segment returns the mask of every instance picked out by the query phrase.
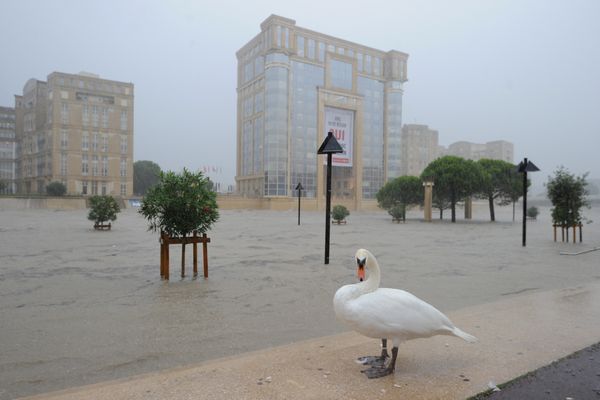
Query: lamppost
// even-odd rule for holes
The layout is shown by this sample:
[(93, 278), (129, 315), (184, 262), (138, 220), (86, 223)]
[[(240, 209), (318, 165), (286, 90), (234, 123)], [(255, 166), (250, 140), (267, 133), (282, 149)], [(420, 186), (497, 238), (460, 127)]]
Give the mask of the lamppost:
[(525, 247), (526, 245), (526, 234), (527, 200), (527, 172), (533, 172), (540, 171), (538, 167), (526, 158), (519, 163), (516, 170), (520, 173), (523, 173), (523, 209), (522, 246)]
[(299, 182), (295, 189), (296, 190), (298, 191), (298, 225), (300, 225), (300, 219), (301, 201), (301, 191), (304, 189), (301, 183), (302, 182)]
[(326, 204), (325, 229), (325, 255), (324, 264), (329, 264), (330, 231), (331, 221), (330, 222), (331, 202), (331, 183), (332, 161), (332, 155), (336, 153), (343, 153), (343, 149), (334, 136), (333, 131), (329, 131), (327, 136), (319, 148), (317, 154), (326, 154), (327, 156)]

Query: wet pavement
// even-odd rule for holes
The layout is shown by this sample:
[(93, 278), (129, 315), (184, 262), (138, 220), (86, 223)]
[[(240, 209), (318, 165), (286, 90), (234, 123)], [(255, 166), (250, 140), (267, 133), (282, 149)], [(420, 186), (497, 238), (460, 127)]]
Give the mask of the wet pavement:
[(500, 386), (495, 390), (476, 396), (471, 400), (503, 400), (524, 399), (533, 400), (566, 399), (577, 400), (600, 399), (600, 342), (555, 362)]

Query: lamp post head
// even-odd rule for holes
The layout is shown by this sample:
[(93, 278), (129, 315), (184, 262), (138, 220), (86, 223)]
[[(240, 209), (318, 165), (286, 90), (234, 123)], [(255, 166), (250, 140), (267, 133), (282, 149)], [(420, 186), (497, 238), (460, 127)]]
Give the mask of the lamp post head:
[(295, 190), (302, 190), (304, 189), (300, 181), (295, 188)]
[(329, 131), (327, 136), (319, 148), (316, 154), (330, 154), (341, 153), (344, 151), (343, 149), (333, 134), (333, 131)]

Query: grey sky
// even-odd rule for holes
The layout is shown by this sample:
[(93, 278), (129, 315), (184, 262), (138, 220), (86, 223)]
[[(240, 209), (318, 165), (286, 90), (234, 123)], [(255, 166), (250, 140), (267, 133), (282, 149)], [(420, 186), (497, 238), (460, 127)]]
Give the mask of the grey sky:
[(261, 31), (258, 25), (272, 13), (296, 20), (296, 25), (383, 50), (397, 49), (410, 54), (404, 97), (404, 123), (423, 123), (439, 131), (443, 146), (459, 140), (478, 142), (502, 139), (515, 143), (515, 162), (527, 156), (543, 170), (533, 176), (535, 185), (543, 181), (559, 164), (578, 174), (589, 171), (591, 177), (600, 178), (600, 0), (541, 1), (514, 0), (500, 1), (461, 0), (447, 1), (280, 1), (121, 1), (3, 0), (0, 6), (3, 17), (0, 26), (0, 105), (14, 106), (13, 94), (20, 94), (28, 78), (44, 79), (53, 71), (76, 73), (83, 71), (96, 73), (104, 78), (135, 83), (135, 160), (148, 159), (159, 163), (163, 169), (200, 168), (206, 165), (222, 167), (223, 173), (215, 179), (232, 184), (235, 173), (236, 118), (236, 51)]

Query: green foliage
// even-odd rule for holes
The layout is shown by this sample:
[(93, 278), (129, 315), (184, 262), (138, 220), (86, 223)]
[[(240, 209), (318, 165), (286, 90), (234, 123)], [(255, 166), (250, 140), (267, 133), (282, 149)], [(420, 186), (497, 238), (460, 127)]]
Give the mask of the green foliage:
[[(510, 203), (513, 195), (513, 189), (518, 187), (519, 177), (516, 172), (516, 166), (503, 160), (481, 159), (477, 161), (481, 168), (483, 173), (483, 178), (481, 182), (481, 186), (477, 192), (478, 197), (483, 198), (488, 200), (490, 213), (490, 220), (495, 222), (494, 202), (498, 203), (498, 205), (506, 205)], [(516, 194), (518, 199), (520, 195)]]
[(539, 214), (539, 211), (537, 207), (533, 206), (527, 209), (527, 217), (534, 219), (536, 219)]
[(210, 182), (201, 172), (193, 173), (186, 169), (180, 174), (172, 172), (161, 173), (158, 184), (149, 189), (144, 198), (139, 211), (149, 222), (149, 230), (163, 231), (171, 237), (188, 236), (194, 231), (205, 234), (218, 219), (219, 215), (216, 200), (216, 193), (210, 190)]
[(136, 195), (145, 195), (147, 190), (159, 183), (161, 170), (159, 165), (151, 161), (145, 160), (135, 161), (133, 165), (133, 190)]
[(397, 206), (401, 206), (405, 210), (409, 205), (423, 204), (423, 188), (421, 180), (419, 177), (411, 176), (401, 176), (389, 181), (380, 189), (376, 195), (379, 207), (388, 211)]
[(546, 184), (548, 196), (554, 207), (551, 213), (554, 224), (570, 226), (581, 223), (583, 218), (582, 211), (583, 207), (590, 207), (586, 197), (588, 193), (586, 188), (587, 184), (586, 178), (587, 174), (577, 177), (570, 173), (564, 167), (560, 166), (555, 172), (554, 177), (550, 177)]
[(46, 186), (46, 191), (47, 195), (52, 196), (64, 196), (66, 193), (67, 189), (65, 185), (61, 182), (57, 181), (53, 181), (55, 182), (52, 182)]
[(4, 191), (8, 186), (8, 185), (4, 180), (0, 179), (0, 192)]
[(485, 175), (480, 165), (474, 161), (454, 156), (445, 156), (435, 160), (426, 167), (421, 176), (423, 180), (431, 178), (434, 182), (434, 198), (438, 204), (443, 205), (449, 202), (452, 212), (452, 222), (456, 222), (456, 203), (464, 199), (477, 193), (482, 186), (485, 179)]
[(90, 210), (88, 215), (88, 219), (97, 223), (100, 224), (104, 223), (106, 221), (113, 221), (117, 219), (117, 215), (120, 211), (120, 208), (117, 202), (112, 196), (106, 195), (96, 195), (89, 198), (90, 205)]
[(346, 217), (350, 215), (349, 211), (345, 206), (341, 205), (335, 205), (332, 210), (332, 217), (334, 220), (338, 222), (344, 220), (345, 218)]
[(396, 205), (388, 209), (388, 214), (392, 216), (392, 218), (396, 221), (400, 221), (401, 219), (405, 221), (406, 217), (405, 213), (406, 209), (403, 205)]

